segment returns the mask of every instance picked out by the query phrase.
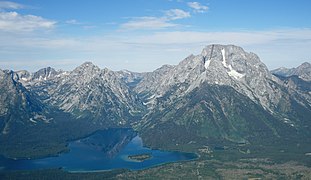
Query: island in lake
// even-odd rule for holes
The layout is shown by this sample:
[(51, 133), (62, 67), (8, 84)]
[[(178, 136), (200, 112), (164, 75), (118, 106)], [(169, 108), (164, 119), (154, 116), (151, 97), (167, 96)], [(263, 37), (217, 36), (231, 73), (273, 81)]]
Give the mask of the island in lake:
[(152, 157), (151, 153), (143, 153), (145, 154), (130, 155), (128, 155), (128, 158), (131, 160), (142, 162), (146, 160), (153, 158)]

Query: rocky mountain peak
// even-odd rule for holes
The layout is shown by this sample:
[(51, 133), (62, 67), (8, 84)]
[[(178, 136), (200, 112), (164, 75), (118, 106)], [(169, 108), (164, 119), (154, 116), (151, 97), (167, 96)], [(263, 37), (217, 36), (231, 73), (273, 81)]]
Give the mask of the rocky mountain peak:
[(14, 72), (18, 75), (19, 80), (26, 81), (30, 80), (32, 75), (32, 74), (25, 70), (22, 70)]
[[(183, 96), (191, 92), (196, 88), (200, 88), (202, 84), (206, 83), (211, 84), (230, 86), (251, 99), (258, 102), (268, 109), (272, 106), (271, 102), (276, 103), (279, 99), (280, 93), (275, 91), (270, 82), (274, 81), (273, 77), (266, 66), (262, 63), (257, 55), (253, 53), (249, 53), (245, 51), (240, 47), (232, 45), (219, 45), (210, 45), (204, 48), (201, 54), (195, 56), (191, 55), (186, 58), (177, 65), (163, 71), (163, 67), (153, 72), (153, 74), (145, 77), (138, 85), (136, 89), (140, 94), (147, 86), (150, 93), (146, 98), (145, 104), (152, 105), (156, 103), (155, 99), (169, 93), (173, 96)], [(175, 88), (175, 93), (171, 92), (171, 88)], [(266, 94), (270, 94), (267, 97)]]
[(13, 83), (16, 84), (19, 79), (18, 75), (13, 71), (11, 70), (3, 70), (0, 75), (2, 79)]
[(89, 61), (87, 61), (85, 62), (79, 66), (83, 66), (88, 67), (91, 66), (89, 67), (95, 66), (97, 65), (95, 65), (91, 62)]
[[(181, 128), (188, 127), (192, 133), (192, 125), (201, 127), (203, 134), (205, 133), (210, 137), (215, 128), (208, 129), (216, 123), (216, 128), (231, 127), (231, 125), (242, 124), (253, 126), (247, 134), (251, 134), (255, 128), (260, 134), (265, 129), (263, 134), (270, 134), (266, 137), (279, 136), (277, 128), (272, 128), (272, 122), (290, 129), (294, 129), (298, 126), (299, 122), (295, 122), (296, 118), (290, 115), (290, 111), (295, 111), (296, 105), (291, 104), (291, 101), (296, 101), (300, 103), (299, 106), (309, 112), (309, 108), (307, 98), (299, 99), (300, 97), (311, 97), (304, 91), (309, 90), (310, 85), (306, 83), (298, 87), (304, 92), (298, 95), (294, 93), (298, 92), (293, 88), (287, 91), (277, 78), (271, 74), (265, 64), (261, 62), (259, 57), (255, 54), (251, 52), (246, 52), (243, 48), (232, 45), (223, 45), (213, 44), (205, 47), (199, 55), (191, 55), (186, 58), (177, 65), (170, 68), (165, 71), (161, 68), (145, 76), (135, 89), (142, 99), (144, 104), (148, 107), (149, 113), (144, 117), (145, 123), (142, 125), (151, 127), (146, 133), (155, 134), (159, 132), (163, 133), (163, 129), (167, 128), (171, 123), (175, 124), (174, 128), (181, 125)], [(231, 130), (221, 130), (220, 136), (231, 141), (243, 142), (246, 139), (240, 138), (241, 126), (233, 128), (232, 132), (236, 131), (237, 133), (230, 134)], [(228, 122), (217, 124), (223, 119), (234, 122), (228, 126), (224, 125)], [(182, 128), (180, 133), (176, 138), (188, 131)], [(306, 63), (299, 69), (308, 69), (308, 64)], [(293, 92), (297, 98), (295, 100), (289, 92)], [(222, 118), (218, 115), (223, 113)], [(274, 121), (272, 116), (277, 117)], [(244, 123), (239, 120), (245, 119)], [(215, 102), (219, 102), (218, 106)]]
[(288, 77), (293, 76), (297, 76), (301, 79), (305, 81), (311, 81), (311, 64), (307, 62), (304, 62), (299, 66), (295, 68), (287, 69), (289, 68), (279, 68), (271, 71), (271, 73), (272, 73), (279, 76)]
[(92, 63), (93, 62), (86, 62), (82, 64), (73, 70), (74, 73), (83, 74), (88, 73), (92, 74), (96, 73), (100, 71), (100, 68)]
[(13, 71), (5, 70), (1, 70), (0, 68), (0, 82), (10, 81), (10, 82), (14, 81), (14, 75)]
[(38, 71), (34, 73), (32, 79), (35, 80), (46, 80), (52, 78), (58, 74), (56, 70), (54, 68), (48, 67), (47, 68), (43, 68)]
[(297, 67), (295, 71), (295, 74), (299, 76), (303, 79), (308, 80), (306, 81), (311, 81), (311, 64), (307, 62), (304, 62), (304, 63)]
[[(221, 50), (223, 50), (223, 49), (229, 52), (234, 52), (242, 54), (246, 52), (241, 47), (233, 45), (227, 45), (215, 44), (211, 44), (213, 45), (209, 45), (204, 48), (201, 53), (202, 56), (207, 57), (210, 59), (213, 57), (215, 57), (215, 54), (220, 54)], [(214, 51), (215, 49), (215, 53)]]
[[(220, 69), (224, 69), (230, 77), (232, 77), (236, 79), (240, 79), (255, 72), (259, 73), (265, 76), (269, 76), (269, 72), (267, 67), (261, 62), (259, 58), (256, 54), (252, 53), (245, 52), (243, 48), (233, 45), (210, 45), (203, 49), (201, 55), (203, 58), (203, 62), (206, 69), (211, 69), (215, 68), (219, 71)], [(215, 67), (210, 67), (211, 66), (217, 66)]]
[[(43, 109), (43, 105), (33, 97), (35, 95), (28, 91), (18, 80), (18, 74), (13, 71), (7, 70), (4, 71), (0, 70), (0, 88), (1, 86), (0, 95), (0, 117), (4, 118), (9, 117), (22, 118), (18, 116), (23, 116), (25, 123), (28, 122), (30, 118), (34, 119), (38, 119), (39, 115)], [(10, 122), (7, 122), (2, 130), (2, 134), (7, 134), (9, 131), (9, 126)]]
[(301, 64), (298, 68), (300, 67), (307, 68), (311, 68), (311, 64), (309, 62), (305, 62)]

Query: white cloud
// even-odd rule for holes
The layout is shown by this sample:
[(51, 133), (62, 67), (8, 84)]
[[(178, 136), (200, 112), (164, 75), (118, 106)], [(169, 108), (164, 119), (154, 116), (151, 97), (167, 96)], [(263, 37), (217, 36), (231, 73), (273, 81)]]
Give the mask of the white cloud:
[(187, 3), (189, 7), (191, 7), (194, 11), (198, 13), (202, 13), (207, 12), (209, 8), (208, 7), (208, 6), (201, 5), (199, 2), (189, 2)]
[(173, 9), (166, 11), (166, 17), (171, 20), (183, 19), (186, 18), (191, 17), (190, 13), (182, 10), (180, 9)]
[(54, 27), (56, 23), (56, 21), (48, 20), (43, 18), (39, 16), (29, 15), (22, 15), (16, 12), (0, 12), (0, 31), (13, 32), (29, 32), (34, 31), (40, 29), (50, 29)]
[(21, 4), (13, 2), (7, 1), (0, 1), (0, 10), (9, 9), (16, 9), (14, 10), (18, 9), (22, 9), (26, 7), (25, 6)]
[(178, 24), (171, 22), (175, 20), (187, 18), (191, 16), (189, 12), (184, 11), (180, 9), (171, 9), (167, 11), (165, 11), (165, 14), (161, 17), (154, 17), (152, 16), (131, 18), (131, 20), (125, 23), (121, 24), (121, 26), (120, 26), (122, 30), (142, 30), (147, 29), (152, 30), (169, 28), (170, 27), (174, 27), (178, 26)]
[(16, 12), (14, 10), (29, 8), (29, 6), (9, 1), (0, 1), (0, 31), (11, 32), (29, 32), (34, 31), (40, 29), (49, 29), (53, 28), (56, 23), (55, 21), (45, 19), (39, 16), (31, 15), (23, 15)]

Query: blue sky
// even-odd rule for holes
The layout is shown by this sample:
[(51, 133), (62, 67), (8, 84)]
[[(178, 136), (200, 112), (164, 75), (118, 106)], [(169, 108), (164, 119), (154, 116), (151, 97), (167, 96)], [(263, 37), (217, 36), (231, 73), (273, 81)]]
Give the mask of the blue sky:
[(51, 1), (33, 0), (19, 1), (0, 1), (0, 68), (18, 70), (23, 69), (34, 71), (47, 66), (51, 66), (57, 69), (71, 70), (86, 61), (91, 61), (102, 68), (106, 67), (115, 70), (127, 69), (140, 72), (153, 70), (164, 64), (176, 64), (191, 54), (199, 54), (205, 46), (213, 43), (224, 44), (234, 44), (242, 47), (247, 51), (252, 51), (259, 55), (262, 61), (271, 69), (283, 66), (288, 67), (294, 67), (306, 61), (311, 62), (310, 50), (311, 46), (311, 0), (203, 0), (198, 1), (174, 0), (115, 0), (111, 1), (101, 0), (55, 0)]

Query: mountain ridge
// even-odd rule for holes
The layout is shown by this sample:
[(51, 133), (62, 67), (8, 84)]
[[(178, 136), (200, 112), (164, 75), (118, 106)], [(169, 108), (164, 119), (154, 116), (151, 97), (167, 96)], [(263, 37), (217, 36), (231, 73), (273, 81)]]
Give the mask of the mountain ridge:
[(311, 81), (311, 64), (309, 62), (305, 62), (295, 68), (287, 68), (283, 67), (276, 69), (272, 70), (271, 73), (279, 76), (288, 77), (296, 75), (297, 76), (302, 79), (306, 81)]
[[(176, 65), (165, 65), (152, 72), (138, 73), (125, 70), (121, 71), (113, 71), (106, 68), (102, 69), (90, 62), (85, 62), (71, 71), (56, 70), (50, 67), (41, 69), (34, 73), (30, 73), (26, 71), (10, 71), (11, 83), (17, 84), (23, 93), (30, 94), (30, 101), (37, 102), (42, 109), (41, 118), (45, 115), (53, 119), (54, 111), (61, 115), (53, 121), (56, 127), (62, 123), (61, 116), (68, 117), (68, 123), (76, 123), (75, 126), (79, 127), (83, 124), (91, 127), (79, 134), (79, 128), (66, 135), (65, 140), (77, 136), (83, 136), (97, 129), (113, 127), (134, 127), (140, 133), (146, 144), (156, 148), (163, 148), (178, 149), (181, 145), (186, 146), (190, 142), (201, 142), (209, 143), (213, 142), (240, 143), (252, 143), (269, 137), (276, 140), (289, 138), (298, 139), (303, 136), (309, 136), (308, 128), (311, 124), (309, 117), (311, 117), (311, 101), (310, 84), (298, 76), (298, 80), (291, 77), (282, 77), (272, 74), (256, 54), (246, 52), (240, 47), (233, 45), (220, 45), (214, 44), (205, 47), (200, 54), (189, 56)], [(27, 122), (35, 112), (28, 102), (24, 100), (14, 104), (25, 104), (27, 111), (17, 110)], [(0, 116), (2, 133), (12, 113), (1, 108), (1, 114), (6, 116)], [(8, 97), (12, 94), (18, 94), (11, 85), (8, 90), (1, 92), (3, 97)], [(30, 128), (28, 132), (35, 133), (31, 130), (38, 120), (32, 119), (30, 125), (24, 125)], [(43, 121), (42, 128), (47, 130), (54, 125)], [(2, 98), (2, 103), (1, 107), (12, 106), (7, 100)], [(307, 62), (299, 69), (308, 72), (309, 67)], [(163, 137), (171, 137), (162, 142), (158, 139)], [(1, 71), (1, 78), (8, 71)], [(304, 73), (304, 77), (308, 77), (308, 73)], [(6, 86), (2, 82), (1, 87)]]

